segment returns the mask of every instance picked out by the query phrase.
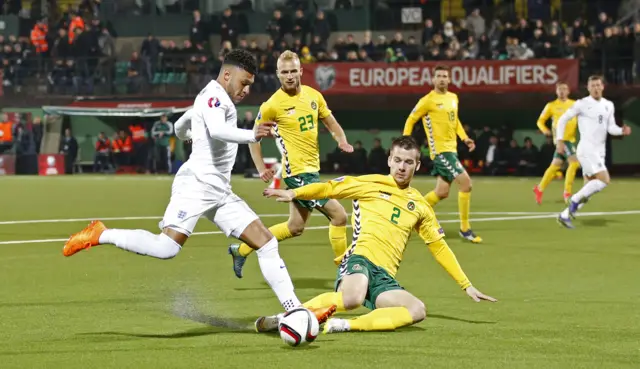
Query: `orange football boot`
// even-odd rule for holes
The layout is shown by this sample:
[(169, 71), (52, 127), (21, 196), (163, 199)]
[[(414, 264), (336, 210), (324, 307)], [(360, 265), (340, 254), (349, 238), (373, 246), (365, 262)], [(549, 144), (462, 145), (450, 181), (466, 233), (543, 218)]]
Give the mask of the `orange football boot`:
[(315, 314), (319, 324), (323, 324), (324, 323), (335, 313), (337, 309), (337, 305), (330, 305), (332, 306), (321, 308), (315, 308), (309, 307), (308, 310)]
[(92, 221), (88, 226), (81, 231), (71, 236), (65, 244), (63, 251), (63, 255), (68, 257), (84, 249), (94, 246), (99, 245), (99, 241), (100, 235), (108, 228), (100, 221)]

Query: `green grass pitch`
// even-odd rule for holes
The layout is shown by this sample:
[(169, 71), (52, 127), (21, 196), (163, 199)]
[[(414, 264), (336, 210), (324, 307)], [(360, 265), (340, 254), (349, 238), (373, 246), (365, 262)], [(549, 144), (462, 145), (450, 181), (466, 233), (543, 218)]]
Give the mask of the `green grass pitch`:
[[(131, 254), (107, 245), (93, 248), (66, 259), (61, 253), (64, 239), (89, 223), (84, 218), (102, 218), (109, 227), (150, 229), (153, 233), (168, 201), (172, 178), (147, 176), (129, 177), (84, 176), (48, 178), (1, 178), (2, 210), (0, 219), (0, 368), (388, 368), (640, 368), (640, 249), (638, 225), (640, 221), (640, 181), (613, 178), (611, 186), (593, 198), (576, 222), (576, 230), (566, 230), (557, 225), (553, 216), (563, 208), (561, 181), (551, 183), (541, 207), (535, 204), (532, 193), (533, 179), (476, 178), (472, 200), (472, 227), (486, 241), (481, 246), (463, 242), (457, 234), (455, 191), (436, 208), (451, 246), (472, 282), (482, 291), (499, 299), (499, 304), (473, 303), (441, 269), (415, 234), (412, 238), (398, 276), (402, 285), (426, 303), (429, 315), (423, 323), (393, 332), (322, 335), (307, 349), (287, 348), (277, 335), (261, 335), (243, 330), (259, 315), (280, 312), (279, 304), (261, 276), (255, 255), (246, 263), (244, 279), (235, 279), (226, 250), (230, 240), (216, 233), (194, 235), (176, 258), (166, 261)], [(314, 216), (309, 225), (316, 226), (298, 238), (281, 243), (280, 248), (301, 300), (332, 289), (335, 270), (323, 216)], [(237, 177), (233, 179), (234, 190), (270, 225), (286, 220), (287, 206), (261, 198), (264, 183)], [(221, 327), (214, 327), (174, 315), (195, 309)], [(414, 185), (424, 193), (435, 185), (431, 178), (420, 177)], [(202, 220), (195, 231), (216, 232), (216, 227)], [(38, 243), (19, 241), (46, 240)]]

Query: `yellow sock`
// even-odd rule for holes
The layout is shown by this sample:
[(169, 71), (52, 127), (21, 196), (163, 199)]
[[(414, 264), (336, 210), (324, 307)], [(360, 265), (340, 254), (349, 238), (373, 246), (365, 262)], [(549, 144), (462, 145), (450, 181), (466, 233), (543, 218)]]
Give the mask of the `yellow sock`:
[(576, 173), (580, 166), (579, 162), (571, 162), (568, 167), (566, 172), (565, 185), (565, 191), (569, 193), (572, 193), (572, 188)]
[(340, 263), (342, 256), (346, 250), (347, 246), (347, 231), (346, 226), (336, 226), (329, 224), (329, 235), (330, 241), (335, 258), (334, 261), (337, 265)]
[[(287, 239), (293, 237), (288, 227), (287, 221), (283, 223), (280, 223), (270, 227), (269, 230), (274, 236), (278, 241), (286, 240)], [(251, 254), (254, 250), (246, 244), (242, 243), (239, 248), (239, 252), (242, 256), (246, 257)]]
[(538, 186), (538, 187), (540, 191), (544, 191), (545, 189), (549, 184), (555, 178), (556, 174), (560, 169), (560, 167), (552, 164), (546, 170), (541, 181)]
[(458, 206), (460, 218), (460, 230), (464, 232), (470, 229), (469, 214), (470, 216), (470, 202), (471, 192), (458, 192)]
[(390, 308), (386, 308), (376, 309), (365, 315), (349, 320), (349, 324), (352, 331), (387, 331), (413, 324), (413, 319), (407, 308), (403, 307), (392, 307)]
[(428, 202), (431, 207), (434, 207), (441, 199), (436, 195), (434, 191), (430, 191), (425, 197), (426, 201)]
[(302, 305), (307, 308), (319, 308), (328, 307), (332, 305), (337, 305), (337, 310), (342, 312), (346, 311), (343, 301), (342, 292), (328, 292), (315, 297)]

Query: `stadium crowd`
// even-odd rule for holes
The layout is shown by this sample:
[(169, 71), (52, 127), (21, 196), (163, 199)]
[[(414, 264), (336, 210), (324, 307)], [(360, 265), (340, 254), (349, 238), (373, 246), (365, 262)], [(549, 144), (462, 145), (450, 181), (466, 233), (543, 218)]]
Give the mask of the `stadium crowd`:
[[(627, 23), (617, 24), (607, 13), (600, 13), (596, 22), (588, 25), (582, 17), (565, 26), (556, 20), (544, 21), (540, 19), (495, 18), (489, 21), (478, 9), (470, 9), (467, 17), (443, 22), (429, 18), (425, 19), (419, 37), (397, 32), (390, 38), (367, 31), (359, 41), (351, 34), (340, 33), (340, 37), (331, 38), (331, 34), (340, 30), (333, 29), (323, 10), (312, 12), (289, 8), (275, 9), (264, 31), (270, 37), (263, 42), (246, 36), (246, 21), (233, 8), (225, 9), (215, 27), (198, 10), (194, 11), (188, 39), (181, 43), (170, 40), (160, 40), (150, 34), (130, 57), (126, 67), (127, 93), (147, 92), (149, 86), (165, 83), (185, 83), (197, 89), (218, 72), (223, 56), (233, 47), (251, 50), (259, 61), (261, 75), (256, 88), (260, 91), (271, 91), (276, 88), (275, 61), (283, 50), (290, 49), (299, 54), (303, 63), (326, 62), (387, 62), (433, 60), (567, 58), (579, 58), (584, 72), (603, 71), (609, 82), (632, 83), (634, 77), (635, 53), (640, 54), (640, 24)], [(36, 23), (29, 36), (0, 36), (0, 65), (4, 90), (24, 84), (25, 78), (42, 70), (44, 63), (51, 92), (63, 94), (91, 94), (95, 84), (113, 84), (116, 65), (115, 32), (100, 21), (90, 7), (69, 7), (55, 22), (42, 20)], [(210, 45), (212, 33), (220, 34), (221, 45)], [(166, 79), (165, 74), (182, 77)]]

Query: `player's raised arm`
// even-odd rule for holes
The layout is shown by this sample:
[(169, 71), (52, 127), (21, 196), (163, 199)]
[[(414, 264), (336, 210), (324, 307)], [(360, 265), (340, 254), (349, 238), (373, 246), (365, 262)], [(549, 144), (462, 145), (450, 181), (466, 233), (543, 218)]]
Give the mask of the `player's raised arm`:
[(547, 103), (544, 108), (539, 117), (536, 124), (540, 131), (547, 136), (550, 136), (552, 133), (550, 129), (546, 126), (546, 122), (552, 117), (552, 110), (549, 105), (548, 103)]
[(219, 98), (214, 96), (209, 99), (208, 103), (204, 106), (197, 107), (199, 113), (201, 113), (209, 134), (211, 138), (232, 143), (245, 144), (257, 142), (263, 137), (270, 136), (264, 128), (259, 132), (254, 132), (253, 130), (241, 129), (229, 126), (225, 124), (227, 107), (223, 104)]
[(415, 124), (421, 120), (428, 112), (427, 108), (428, 104), (428, 100), (426, 96), (421, 98), (416, 105), (406, 120), (403, 131), (403, 136), (411, 136), (414, 128)]
[(193, 113), (193, 109), (190, 109), (183, 113), (183, 114), (178, 120), (175, 124), (175, 133), (177, 138), (183, 141), (190, 140), (191, 138), (191, 122)]
[(357, 177), (345, 176), (326, 182), (309, 184), (292, 190), (281, 190), (268, 188), (263, 191), (263, 195), (267, 197), (275, 197), (277, 201), (285, 202), (289, 202), (296, 199), (301, 200), (328, 199), (341, 199), (358, 198), (366, 193), (366, 186), (363, 182), (359, 181)]

